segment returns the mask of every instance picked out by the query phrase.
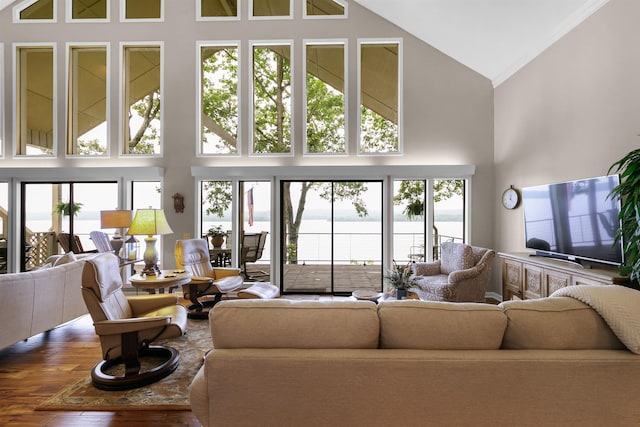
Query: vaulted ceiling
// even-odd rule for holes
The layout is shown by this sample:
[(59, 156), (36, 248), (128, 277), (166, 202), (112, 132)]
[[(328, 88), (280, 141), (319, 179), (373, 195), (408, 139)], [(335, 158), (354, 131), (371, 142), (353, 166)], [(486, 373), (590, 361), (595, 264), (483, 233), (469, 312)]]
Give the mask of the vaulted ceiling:
[(491, 80), (497, 86), (608, 2), (610, 0), (392, 0), (353, 0)]

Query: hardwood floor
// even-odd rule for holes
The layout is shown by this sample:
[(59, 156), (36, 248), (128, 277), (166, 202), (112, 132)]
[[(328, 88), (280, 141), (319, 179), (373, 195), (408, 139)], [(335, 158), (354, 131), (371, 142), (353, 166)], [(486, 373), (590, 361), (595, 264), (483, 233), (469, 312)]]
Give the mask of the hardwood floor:
[(131, 427), (152, 426), (156, 427), (183, 426), (199, 426), (198, 421), (190, 411), (167, 411), (163, 412), (145, 411), (90, 412), (82, 411), (75, 412), (59, 411), (35, 411), (34, 408), (41, 402), (87, 374), (100, 359), (100, 347), (89, 316), (87, 315), (58, 328), (30, 338), (0, 351), (0, 426), (41, 427), (81, 427), (92, 426)]

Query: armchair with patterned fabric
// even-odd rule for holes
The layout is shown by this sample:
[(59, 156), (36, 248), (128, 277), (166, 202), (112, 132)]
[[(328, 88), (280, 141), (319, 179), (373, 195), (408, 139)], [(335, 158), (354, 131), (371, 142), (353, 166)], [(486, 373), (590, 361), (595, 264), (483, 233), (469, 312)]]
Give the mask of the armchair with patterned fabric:
[(463, 243), (443, 242), (440, 259), (433, 262), (417, 262), (412, 264), (412, 271), (417, 287), (413, 289), (422, 300), (457, 302), (484, 302), (492, 267), (495, 256), (495, 251), (485, 248), (472, 246)]

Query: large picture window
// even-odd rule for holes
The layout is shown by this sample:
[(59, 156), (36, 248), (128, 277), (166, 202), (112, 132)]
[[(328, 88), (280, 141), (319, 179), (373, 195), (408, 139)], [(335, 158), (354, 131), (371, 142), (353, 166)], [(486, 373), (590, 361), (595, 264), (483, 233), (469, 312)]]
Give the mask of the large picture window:
[(365, 154), (384, 153), (401, 153), (400, 127), (401, 120), (401, 83), (400, 79), (401, 47), (399, 41), (359, 41), (359, 53), (358, 57), (359, 75), (359, 153)]
[(107, 79), (108, 71), (107, 46), (73, 46), (69, 48), (68, 73), (68, 98), (67, 139), (67, 154), (91, 156), (107, 154), (108, 128), (107, 114), (108, 108), (108, 90)]
[(123, 135), (123, 154), (156, 155), (161, 154), (162, 126), (162, 111), (161, 107), (162, 79), (161, 67), (162, 61), (162, 45), (123, 45), (124, 74), (123, 79), (123, 111), (122, 120), (124, 124)]
[(304, 93), (306, 118), (305, 125), (305, 152), (313, 154), (346, 154), (346, 80), (345, 57), (346, 50), (344, 41), (338, 42), (306, 42), (305, 47), (305, 71), (306, 81)]
[(199, 49), (200, 57), (200, 100), (199, 105), (200, 111), (199, 122), (200, 142), (199, 151), (203, 154), (236, 154), (240, 151), (238, 145), (239, 137), (239, 112), (238, 93), (239, 89), (238, 80), (239, 76), (238, 45), (214, 45), (202, 44)]
[(54, 58), (55, 46), (16, 46), (16, 82), (15, 86), (16, 142), (15, 152), (16, 156), (29, 155), (50, 156), (54, 155), (55, 139), (55, 120), (56, 116), (55, 101), (55, 75)]
[(252, 135), (252, 152), (263, 154), (292, 154), (292, 130), (293, 116), (292, 111), (293, 95), (291, 42), (273, 42), (262, 44), (253, 44), (252, 51), (253, 106), (252, 111), (253, 130)]

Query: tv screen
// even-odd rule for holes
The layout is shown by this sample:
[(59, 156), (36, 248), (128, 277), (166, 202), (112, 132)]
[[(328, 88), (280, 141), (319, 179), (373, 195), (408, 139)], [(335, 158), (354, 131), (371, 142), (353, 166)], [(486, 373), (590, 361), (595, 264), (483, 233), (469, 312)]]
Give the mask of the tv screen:
[(526, 248), (535, 249), (539, 255), (555, 256), (571, 260), (588, 260), (617, 265), (623, 262), (622, 243), (614, 244), (614, 237), (620, 226), (619, 218), (620, 202), (608, 196), (613, 188), (619, 184), (619, 175), (605, 176), (523, 188), (522, 195), (524, 213)]

